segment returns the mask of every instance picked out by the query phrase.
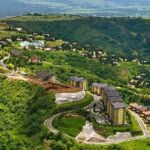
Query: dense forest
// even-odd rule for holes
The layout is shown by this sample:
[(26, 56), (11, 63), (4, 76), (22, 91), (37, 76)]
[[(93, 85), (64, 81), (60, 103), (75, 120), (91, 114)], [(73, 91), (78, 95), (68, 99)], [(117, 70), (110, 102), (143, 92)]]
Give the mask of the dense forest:
[[(31, 33), (35, 32), (42, 33), (50, 33), (54, 37), (73, 42), (77, 42), (79, 45), (85, 46), (85, 48), (94, 49), (105, 49), (114, 53), (118, 53), (122, 56), (126, 55), (131, 56), (131, 55), (139, 57), (146, 57), (150, 54), (149, 50), (150, 46), (150, 20), (141, 18), (112, 18), (90, 17), (86, 17), (72, 16), (64, 15), (57, 17), (58, 19), (55, 18), (55, 16), (33, 16), (28, 16), (18, 17), (5, 20), (11, 25), (22, 27), (27, 31)], [(32, 28), (30, 27), (32, 23)]]

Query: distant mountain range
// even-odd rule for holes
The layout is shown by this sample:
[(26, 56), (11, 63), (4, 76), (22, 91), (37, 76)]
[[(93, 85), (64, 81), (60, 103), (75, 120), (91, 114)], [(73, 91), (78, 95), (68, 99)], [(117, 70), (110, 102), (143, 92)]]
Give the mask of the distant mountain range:
[(0, 3), (0, 17), (3, 17), (20, 15), (28, 13), (39, 13), (50, 14), (54, 13), (69, 14), (93, 15), (102, 16), (137, 16), (150, 17), (150, 0), (90, 0), (41, 0), (1, 0)]

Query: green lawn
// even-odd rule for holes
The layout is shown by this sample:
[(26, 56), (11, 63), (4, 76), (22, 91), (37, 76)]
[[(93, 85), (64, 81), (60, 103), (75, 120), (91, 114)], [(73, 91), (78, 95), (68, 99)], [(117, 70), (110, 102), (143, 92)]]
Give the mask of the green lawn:
[(60, 117), (54, 120), (53, 124), (55, 128), (57, 128), (60, 132), (65, 133), (68, 135), (71, 135), (69, 136), (75, 137), (79, 134), (82, 129), (82, 128), (85, 124), (85, 119), (79, 116), (64, 116)]
[(54, 47), (58, 46), (58, 47), (62, 45), (62, 44), (65, 42), (61, 40), (57, 40), (55, 41), (47, 41), (45, 45), (47, 47)]
[(92, 145), (84, 144), (80, 145), (80, 148), (88, 150), (150, 150), (150, 138), (146, 138), (148, 139), (138, 140), (137, 140), (129, 142), (122, 143), (115, 145), (111, 144), (113, 145), (101, 146), (103, 145)]
[(120, 144), (122, 146), (123, 150), (150, 150), (150, 138), (149, 138), (142, 140), (138, 140), (124, 143)]
[(140, 127), (135, 118), (130, 114), (130, 122), (132, 126), (132, 128), (131, 132), (133, 135), (142, 134), (141, 128)]

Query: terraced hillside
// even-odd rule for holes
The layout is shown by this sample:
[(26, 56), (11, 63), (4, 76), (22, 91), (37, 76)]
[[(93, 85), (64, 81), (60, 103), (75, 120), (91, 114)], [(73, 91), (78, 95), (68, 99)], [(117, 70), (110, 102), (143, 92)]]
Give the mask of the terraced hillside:
[[(149, 49), (150, 47), (150, 30), (149, 32), (150, 24), (150, 19), (134, 18), (111, 18), (89, 17), (82, 17), (66, 15), (57, 16), (53, 15), (54, 16), (34, 16), (36, 17), (30, 16), (17, 17), (10, 19), (6, 20), (10, 25), (22, 27), (29, 32), (49, 33), (53, 36), (57, 38), (62, 38), (63, 40), (67, 40), (71, 42), (76, 42), (80, 45), (84, 46), (90, 49), (105, 49), (114, 53), (124, 56), (124, 55), (136, 57), (146, 57), (150, 55)], [(32, 28), (29, 27), (32, 23)]]

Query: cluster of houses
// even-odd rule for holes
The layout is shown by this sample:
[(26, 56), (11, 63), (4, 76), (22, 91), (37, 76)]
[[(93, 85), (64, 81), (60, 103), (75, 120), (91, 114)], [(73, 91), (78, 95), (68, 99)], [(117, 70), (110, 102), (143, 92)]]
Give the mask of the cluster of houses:
[(143, 73), (137, 76), (133, 79), (132, 79), (128, 82), (128, 86), (133, 88), (138, 87), (145, 86), (143, 85), (147, 86), (150, 82), (149, 76), (145, 73)]
[(43, 81), (50, 81), (54, 83), (56, 83), (56, 79), (57, 80), (55, 75), (51, 73), (44, 71), (39, 71), (41, 72), (37, 72), (36, 75), (37, 77)]
[(35, 55), (36, 56), (33, 56), (29, 59), (28, 60), (29, 63), (36, 64), (40, 64), (42, 62), (41, 58)]
[(22, 52), (14, 49), (15, 50), (12, 50), (10, 54), (11, 54), (11, 56), (16, 58), (17, 57), (22, 58), (26, 60), (28, 60), (29, 63), (34, 64), (38, 64), (42, 63), (42, 61), (40, 57), (35, 55), (31, 56), (30, 58), (26, 56), (24, 56)]
[(120, 62), (132, 62), (140, 64), (150, 64), (150, 60), (148, 59), (143, 60), (135, 59), (128, 58), (124, 58), (120, 56), (116, 56), (115, 54), (109, 54), (107, 53), (103, 50), (99, 50), (93, 51), (89, 50), (85, 50), (80, 54), (83, 56), (94, 59), (98, 59), (102, 64), (110, 64), (114, 66), (118, 66)]
[(150, 124), (150, 107), (146, 106), (139, 105), (136, 103), (130, 103), (129, 108), (133, 111), (134, 111), (140, 115), (142, 118), (143, 116), (143, 120), (144, 119), (146, 123)]
[(4, 39), (6, 40), (1, 40), (0, 43), (0, 48), (2, 48), (9, 45), (13, 42), (12, 39)]
[[(110, 119), (110, 120), (113, 124), (114, 125), (125, 125), (126, 121), (126, 106), (123, 100), (119, 95), (119, 94), (114, 87), (110, 86), (109, 86), (106, 84), (93, 83), (92, 86), (92, 93), (97, 95), (100, 96), (101, 96), (102, 102), (107, 113)], [(88, 89), (88, 85), (87, 80), (81, 77), (70, 77), (69, 80), (71, 85), (74, 86), (81, 88), (84, 90), (86, 90)]]

